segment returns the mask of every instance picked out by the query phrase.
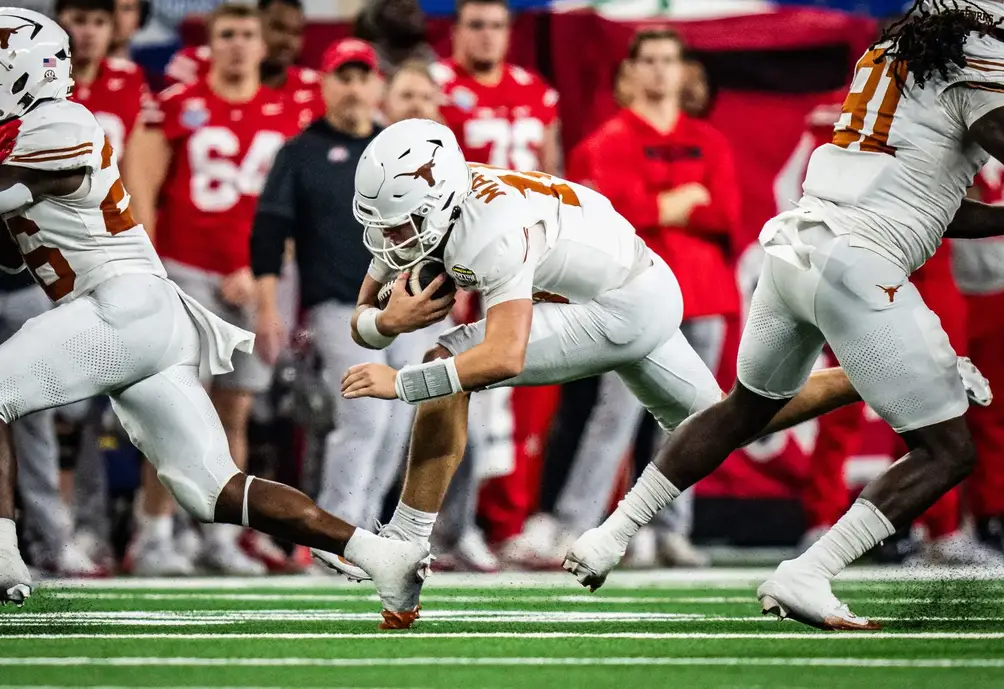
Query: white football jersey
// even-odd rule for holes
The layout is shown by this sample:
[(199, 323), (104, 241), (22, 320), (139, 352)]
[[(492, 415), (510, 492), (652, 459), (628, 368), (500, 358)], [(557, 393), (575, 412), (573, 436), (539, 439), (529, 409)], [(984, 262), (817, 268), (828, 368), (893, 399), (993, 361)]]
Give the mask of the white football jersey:
[[(461, 206), (461, 213), (446, 241), (443, 259), (445, 266), (459, 287), (482, 293), (485, 309), (515, 299), (584, 303), (621, 286), (651, 263), (648, 250), (631, 226), (601, 194), (582, 186), (540, 172), (518, 172), (470, 163), (473, 174), (472, 190)], [(387, 281), (392, 273), (385, 265), (375, 259), (369, 272), (376, 280)]]
[(61, 303), (81, 296), (111, 277), (132, 273), (151, 273), (164, 276), (164, 269), (143, 227), (134, 220), (129, 208), (129, 196), (123, 186), (113, 149), (96, 119), (84, 106), (65, 100), (50, 100), (41, 103), (22, 117), (14, 148), (2, 164), (51, 171), (86, 169), (88, 173), (80, 189), (64, 197), (45, 197), (28, 207), (6, 216), (4, 220), (18, 244), (28, 269), (54, 302)]
[[(860, 59), (831, 142), (815, 150), (810, 160), (799, 206), (817, 211), (834, 233), (855, 235), (857, 243), (875, 250), (912, 273), (935, 252), (969, 185), (990, 156), (967, 136), (969, 126), (995, 108), (1004, 106), (1004, 94), (997, 85), (1004, 84), (1004, 44), (989, 35), (982, 38), (973, 33), (966, 44), (967, 68), (954, 71), (947, 80), (934, 73), (920, 89), (901, 63), (881, 59), (882, 47), (870, 50)], [(903, 90), (897, 89), (896, 72), (907, 77)]]

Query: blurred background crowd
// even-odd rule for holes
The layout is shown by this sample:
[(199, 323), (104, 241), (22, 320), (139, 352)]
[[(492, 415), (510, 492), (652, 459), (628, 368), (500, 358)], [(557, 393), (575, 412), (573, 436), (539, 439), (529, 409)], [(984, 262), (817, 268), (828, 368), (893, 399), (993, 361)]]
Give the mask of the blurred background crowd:
[[(190, 294), (258, 334), (257, 355), (210, 384), (235, 460), (255, 474), (297, 485), (342, 519), (370, 527), (396, 502), (412, 411), (405, 403), (338, 398), (338, 382), (346, 367), (377, 357), (395, 367), (419, 359), (440, 332), (435, 328), (401, 337), (385, 352), (366, 351), (350, 341), (348, 323), (369, 258), (350, 208), (355, 161), (380, 127), (412, 116), (442, 120), (454, 130), (470, 161), (557, 174), (601, 191), (675, 271), (685, 296), (684, 333), (725, 387), (732, 386), (737, 339), (762, 258), (755, 238), (764, 221), (796, 200), (810, 152), (830, 139), (857, 56), (911, 3), (887, 1), (619, 0), (568, 2), (481, 0), (260, 0), (256, 7), (202, 0), (30, 0), (21, 3), (54, 15), (72, 36), (76, 99), (93, 110), (119, 154), (137, 218), (149, 229), (171, 275)], [(484, 392), (473, 396), (468, 456), (449, 496), (435, 539), (440, 568), (481, 571), (556, 568), (570, 540), (600, 522), (662, 442), (659, 429), (614, 375), (560, 386)], [(18, 421), (20, 527), (33, 566), (58, 575), (185, 575), (204, 570), (242, 576), (310, 570), (308, 552), (229, 525), (195, 525), (178, 510), (120, 428), (104, 399)], [(902, 452), (893, 432), (861, 404), (758, 442), (735, 455), (635, 539), (627, 565), (696, 567), (768, 558), (808, 546), (843, 513), (856, 491)], [(1004, 563), (1004, 404), (968, 416), (981, 454), (978, 473), (873, 555), (884, 563)], [(993, 384), (1004, 387), (1004, 243), (945, 244), (913, 278), (960, 353), (971, 357)], [(48, 305), (44, 293), (27, 278), (0, 276), (0, 327), (7, 335)], [(993, 160), (970, 192), (991, 203), (1002, 198), (1002, 166)], [(478, 302), (460, 298), (450, 323), (479, 318)]]

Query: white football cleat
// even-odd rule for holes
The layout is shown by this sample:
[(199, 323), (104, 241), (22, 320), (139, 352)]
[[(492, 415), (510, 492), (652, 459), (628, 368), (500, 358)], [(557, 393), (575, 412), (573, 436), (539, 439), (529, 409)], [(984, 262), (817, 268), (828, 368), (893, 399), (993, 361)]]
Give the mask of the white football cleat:
[[(368, 555), (369, 563), (365, 574), (373, 581), (383, 605), (381, 630), (397, 630), (410, 628), (419, 616), (420, 606), (419, 602), (422, 586), (430, 571), (432, 557), (428, 546), (386, 537), (376, 540), (379, 549)], [(317, 549), (312, 549), (313, 555), (320, 563), (342, 573), (344, 559), (335, 554)]]
[(125, 564), (125, 570), (135, 576), (158, 577), (187, 576), (193, 575), (195, 571), (191, 560), (176, 550), (174, 541), (170, 539), (157, 539), (153, 538), (145, 539), (141, 538), (129, 549)]
[(230, 524), (213, 523), (206, 525), (203, 529), (205, 537), (203, 544), (203, 551), (200, 559), (202, 564), (208, 568), (225, 576), (262, 576), (269, 572), (263, 563), (248, 556), (240, 546), (238, 539), (243, 527)]
[(985, 407), (989, 406), (993, 400), (993, 394), (989, 382), (968, 357), (957, 357), (957, 370), (963, 382), (969, 400), (977, 405)]
[(601, 527), (587, 530), (567, 552), (562, 566), (567, 571), (574, 575), (581, 585), (594, 591), (601, 587), (608, 575), (618, 564), (624, 556), (626, 548), (620, 546), (612, 534)]
[(667, 565), (685, 568), (705, 568), (711, 566), (711, 557), (694, 546), (687, 535), (677, 532), (664, 530), (657, 534), (657, 543), (659, 554)]
[(0, 604), (4, 605), (9, 601), (21, 606), (32, 593), (32, 577), (16, 546), (0, 546)]
[(455, 545), (451, 553), (459, 570), (486, 573), (497, 573), (500, 569), (500, 562), (486, 542), (483, 533), (475, 527), (467, 529)]
[(802, 565), (795, 560), (782, 562), (771, 577), (758, 588), (757, 596), (762, 606), (762, 614), (776, 616), (781, 619), (789, 618), (820, 629), (835, 631), (873, 631), (882, 628), (878, 623), (853, 613), (833, 595), (829, 580), (819, 573)]
[[(371, 581), (372, 577), (362, 568), (341, 556), (325, 551), (311, 549), (311, 551), (326, 568), (344, 576), (351, 582)], [(377, 535), (383, 538), (401, 541), (407, 541), (407, 536), (390, 523), (379, 527)], [(421, 544), (428, 550), (432, 550), (430, 544), (426, 542)], [(436, 559), (433, 555), (432, 560)]]

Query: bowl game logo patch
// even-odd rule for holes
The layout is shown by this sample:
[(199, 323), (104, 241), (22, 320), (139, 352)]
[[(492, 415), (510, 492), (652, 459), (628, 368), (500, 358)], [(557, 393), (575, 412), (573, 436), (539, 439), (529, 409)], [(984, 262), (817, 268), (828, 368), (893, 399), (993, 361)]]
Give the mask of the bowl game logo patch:
[(473, 286), (477, 284), (477, 278), (474, 272), (470, 269), (461, 265), (456, 265), (452, 267), (451, 272), (456, 283), (459, 285), (467, 287)]

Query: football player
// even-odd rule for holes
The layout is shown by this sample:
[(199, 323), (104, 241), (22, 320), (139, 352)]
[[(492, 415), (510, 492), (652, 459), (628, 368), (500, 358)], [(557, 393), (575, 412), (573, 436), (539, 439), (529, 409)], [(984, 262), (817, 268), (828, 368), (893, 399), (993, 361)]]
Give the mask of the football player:
[[(405, 288), (407, 270), (429, 256), (441, 261), (458, 286), (481, 293), (486, 309), (486, 319), (446, 331), (420, 364), (397, 370), (372, 362), (349, 368), (342, 381), (345, 398), (367, 396), (418, 403), (402, 500), (382, 535), (426, 544), (449, 483), (465, 451), (469, 392), (491, 387), (550, 385), (614, 370), (667, 432), (674, 430), (686, 417), (721, 400), (724, 395), (710, 372), (679, 331), (683, 304), (676, 278), (602, 195), (585, 187), (538, 172), (518, 172), (467, 163), (449, 129), (428, 120), (409, 120), (387, 127), (368, 147), (357, 167), (354, 202), (355, 217), (364, 225), (364, 241), (375, 257), (361, 288), (352, 326), (352, 337), (363, 346), (382, 349), (399, 335), (434, 323), (441, 301), (431, 298), (446, 276), (437, 277), (421, 295), (409, 296)], [(767, 427), (749, 435), (773, 432), (859, 399), (841, 369), (815, 372), (805, 390), (776, 414)], [(412, 579), (407, 608), (389, 608), (403, 628), (415, 620), (421, 583)], [(376, 308), (378, 292), (400, 270), (387, 308)], [(320, 559), (333, 568), (358, 577), (349, 565), (321, 554)]]
[(137, 121), (148, 91), (142, 69), (127, 59), (109, 56), (115, 23), (115, 0), (58, 0), (56, 4), (56, 19), (71, 37), (73, 48), (72, 60), (74, 87), (71, 99), (83, 105), (93, 113), (107, 135), (115, 151), (121, 156)]
[[(130, 187), (136, 189), (135, 210), (156, 240), (158, 251), (172, 279), (215, 313), (237, 325), (250, 328), (254, 318), (254, 281), (250, 269), (250, 236), (255, 204), (275, 154), (286, 139), (299, 131), (298, 118), (280, 94), (259, 84), (259, 65), (264, 53), (260, 18), (252, 7), (237, 4), (220, 6), (208, 21), (213, 66), (207, 76), (195, 82), (168, 87), (143, 114), (143, 127), (130, 147), (127, 170)], [(257, 356), (237, 356), (232, 373), (212, 381), (212, 397), (230, 441), (231, 452), (239, 468), (247, 465), (247, 424), (254, 395), (266, 389), (271, 381), (271, 368)], [(237, 548), (237, 535), (229, 525), (207, 529), (208, 543), (204, 555), (213, 568), (237, 574), (264, 574), (264, 568)], [(163, 547), (165, 538), (152, 539)]]
[(965, 419), (967, 392), (956, 371), (956, 356), (943, 327), (908, 278), (935, 253), (944, 236), (977, 237), (1000, 234), (1002, 209), (963, 199), (988, 156), (1004, 157), (1004, 44), (1000, 40), (1004, 9), (999, 2), (975, 0), (963, 6), (939, 1), (915, 4), (905, 18), (890, 27), (860, 59), (831, 142), (812, 153), (799, 206), (768, 221), (759, 237), (767, 255), (754, 295), (738, 355), (738, 383), (726, 399), (705, 410), (680, 428), (602, 527), (585, 533), (568, 552), (566, 563), (584, 585), (599, 586), (621, 556), (630, 537), (662, 507), (722, 463), (726, 457), (801, 393), (824, 343), (828, 343), (861, 396), (903, 439), (909, 452), (864, 489), (849, 511), (800, 557), (782, 563), (757, 592), (764, 611), (826, 629), (870, 630), (879, 624), (851, 612), (831, 592), (831, 581), (850, 563), (909, 523), (973, 471), (977, 456)]
[(129, 196), (119, 176), (116, 155), (100, 125), (84, 107), (66, 100), (71, 87), (69, 37), (45, 15), (15, 8), (0, 8), (0, 37), (5, 45), (0, 76), (0, 210), (9, 231), (0, 244), (0, 261), (7, 270), (29, 270), (57, 307), (32, 320), (0, 347), (0, 602), (22, 602), (30, 595), (32, 579), (18, 551), (13, 519), (15, 462), (9, 425), (23, 415), (107, 393), (132, 442), (148, 457), (177, 500), (199, 521), (243, 524), (286, 539), (347, 555), (376, 575), (376, 581), (414, 578), (427, 566), (426, 548), (384, 539), (351, 526), (318, 509), (306, 496), (287, 486), (244, 475), (231, 460), (226, 435), (199, 376), (229, 372), (234, 350), (251, 351), (253, 335), (219, 318), (170, 282), (145, 230), (133, 217)]
[[(304, 127), (324, 115), (325, 108), (320, 91), (320, 76), (316, 71), (294, 65), (301, 52), (305, 22), (301, 0), (259, 0), (258, 8), (262, 21), (266, 53), (260, 68), (261, 84), (280, 91), (290, 102), (290, 108), (297, 112), (300, 126)], [(191, 83), (203, 78), (210, 72), (211, 52), (210, 45), (184, 48), (173, 56), (166, 69), (165, 75), (169, 83)]]
[(441, 108), (443, 120), (452, 129), (468, 160), (519, 170), (541, 170), (551, 173), (557, 172), (560, 156), (557, 111), (558, 95), (539, 75), (505, 61), (510, 42), (511, 20), (507, 0), (458, 0), (456, 21), (453, 33), (453, 57), (433, 65), (432, 72), (443, 92), (445, 102)]

